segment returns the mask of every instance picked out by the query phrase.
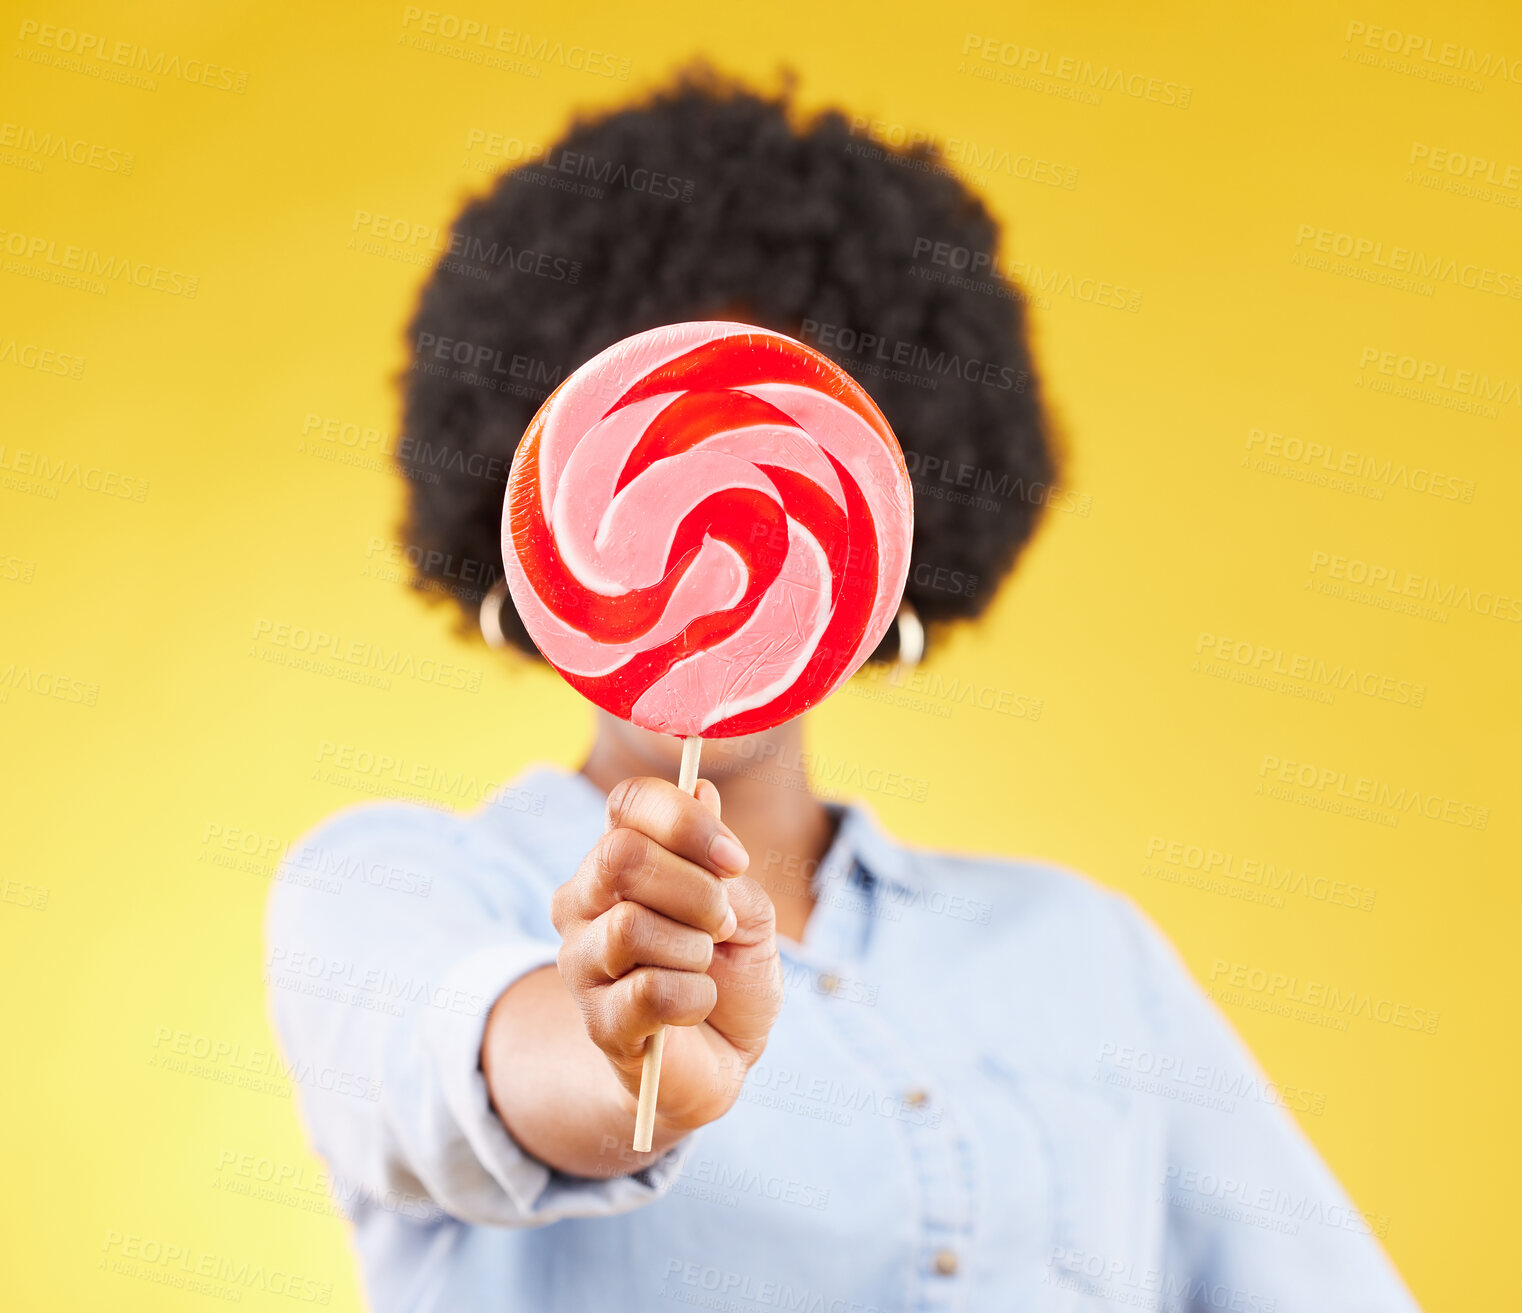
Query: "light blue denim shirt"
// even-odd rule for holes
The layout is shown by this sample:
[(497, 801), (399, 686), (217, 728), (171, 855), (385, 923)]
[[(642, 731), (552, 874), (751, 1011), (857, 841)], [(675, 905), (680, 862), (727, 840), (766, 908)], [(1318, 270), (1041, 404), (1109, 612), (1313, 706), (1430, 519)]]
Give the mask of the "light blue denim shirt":
[(1372, 1233), (1292, 1120), (1314, 1095), (1269, 1083), (1159, 933), (1128, 903), (1076, 875), (1044, 866), (909, 850), (884, 835), (864, 809), (844, 808), (835, 842), (814, 876), (817, 900), (803, 944), (782, 943), (787, 1001), (737, 1106), (637, 1175), (597, 1181), (565, 1176), (525, 1154), (492, 1111), (478, 1061), (486, 1011), (514, 979), (557, 958), (549, 901), (604, 829), (604, 798), (583, 776), (536, 768), (471, 816), (395, 802), (354, 807), (322, 825), (289, 853), (270, 901), (266, 974), (280, 1035), (310, 1134), (353, 1226), (368, 1295), (376, 1309), (867, 1313), (906, 1310), (1124, 1309), (1276, 1313), (1415, 1308)]

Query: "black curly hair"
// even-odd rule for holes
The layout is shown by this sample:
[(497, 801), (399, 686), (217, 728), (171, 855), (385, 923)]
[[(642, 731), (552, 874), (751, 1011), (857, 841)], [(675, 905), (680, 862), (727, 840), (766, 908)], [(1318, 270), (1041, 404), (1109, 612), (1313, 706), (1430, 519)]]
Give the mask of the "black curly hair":
[[(416, 589), (453, 597), (472, 626), (483, 591), (501, 574), (500, 527), (507, 472), (517, 444), (538, 406), (571, 371), (607, 346), (644, 329), (686, 320), (727, 319), (753, 323), (807, 341), (846, 368), (871, 395), (900, 438), (915, 489), (914, 545), (906, 594), (927, 626), (981, 614), (1030, 536), (1057, 477), (1057, 452), (1030, 357), (1021, 292), (997, 271), (998, 227), (977, 195), (942, 166), (931, 147), (893, 149), (833, 109), (803, 122), (793, 108), (791, 81), (770, 96), (697, 66), (641, 103), (578, 121), (547, 151), (509, 142), (498, 154), (527, 157), (461, 210), (410, 325), (400, 466), (411, 487), (404, 533)], [(500, 609), (503, 633), (526, 654), (536, 652), (509, 600)], [(894, 627), (873, 656), (885, 660), (897, 651)]]

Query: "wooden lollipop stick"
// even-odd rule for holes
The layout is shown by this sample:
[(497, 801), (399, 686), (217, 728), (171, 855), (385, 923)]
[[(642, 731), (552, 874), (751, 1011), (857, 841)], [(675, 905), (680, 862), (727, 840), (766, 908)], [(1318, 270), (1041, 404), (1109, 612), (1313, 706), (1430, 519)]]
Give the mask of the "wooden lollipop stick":
[[(666, 1027), (661, 1027), (649, 1037), (643, 1059), (633, 1143), (633, 1151), (642, 1153), (651, 1150)], [(695, 795), (702, 741), (700, 736), (684, 738), (678, 785), (689, 796)]]

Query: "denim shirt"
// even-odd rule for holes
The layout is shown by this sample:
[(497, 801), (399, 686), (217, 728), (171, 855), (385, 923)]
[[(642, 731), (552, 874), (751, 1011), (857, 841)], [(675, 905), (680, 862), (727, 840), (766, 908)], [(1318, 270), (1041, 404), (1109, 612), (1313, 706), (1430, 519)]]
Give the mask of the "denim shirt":
[(781, 941), (786, 996), (780, 1018), (735, 1107), (636, 1174), (591, 1181), (554, 1171), (518, 1147), (492, 1109), (478, 1060), (487, 1010), (509, 984), (557, 958), (549, 901), (604, 830), (605, 798), (582, 776), (540, 767), (465, 816), (400, 802), (356, 806), (320, 826), (288, 854), (270, 899), (267, 969), (273, 1012), (310, 1136), (352, 1225), (370, 1303), (379, 1310), (733, 1310), (739, 1313), (887, 1313), (898, 1310), (1408, 1310), (1415, 1307), (1372, 1233), (1293, 1121), (1310, 1095), (1268, 1081), (1162, 937), (1129, 903), (1080, 877), (1048, 866), (911, 850), (886, 837), (862, 808), (841, 808), (836, 840), (813, 876), (817, 901), (802, 944)]

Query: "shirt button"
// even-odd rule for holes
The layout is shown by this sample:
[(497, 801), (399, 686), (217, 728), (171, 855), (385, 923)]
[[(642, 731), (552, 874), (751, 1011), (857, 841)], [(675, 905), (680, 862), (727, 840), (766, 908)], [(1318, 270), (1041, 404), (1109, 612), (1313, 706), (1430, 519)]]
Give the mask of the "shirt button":
[(956, 1274), (959, 1268), (959, 1261), (957, 1253), (950, 1249), (941, 1249), (934, 1256), (934, 1270), (937, 1275), (949, 1277)]
[(820, 992), (827, 994), (834, 994), (838, 989), (841, 983), (838, 977), (829, 973), (823, 973), (818, 978), (818, 985)]
[[(917, 1108), (926, 1105), (930, 1098), (929, 1092), (921, 1088), (913, 1088), (906, 1092), (902, 1100), (907, 1106)], [(955, 1262), (954, 1255), (951, 1261)]]

